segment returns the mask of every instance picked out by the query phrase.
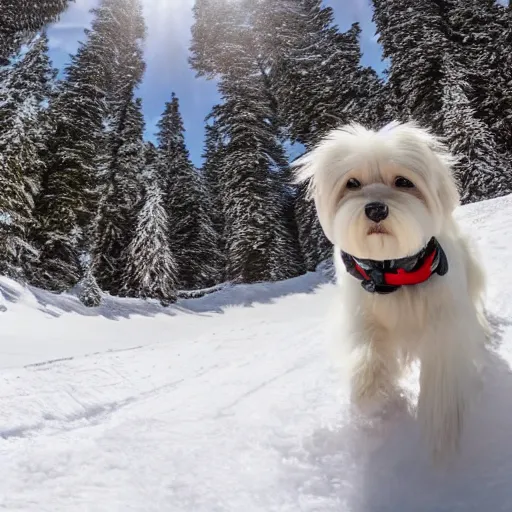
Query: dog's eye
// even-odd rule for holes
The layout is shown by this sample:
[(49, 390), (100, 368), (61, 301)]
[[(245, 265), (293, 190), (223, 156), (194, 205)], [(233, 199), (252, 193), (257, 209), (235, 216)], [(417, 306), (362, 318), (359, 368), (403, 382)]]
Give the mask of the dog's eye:
[(349, 179), (346, 186), (347, 186), (347, 189), (351, 190), (355, 190), (360, 188), (361, 187), (361, 183), (356, 179), (352, 178), (350, 179)]
[(414, 188), (414, 184), (409, 180), (403, 177), (397, 177), (395, 181), (395, 186), (398, 188)]

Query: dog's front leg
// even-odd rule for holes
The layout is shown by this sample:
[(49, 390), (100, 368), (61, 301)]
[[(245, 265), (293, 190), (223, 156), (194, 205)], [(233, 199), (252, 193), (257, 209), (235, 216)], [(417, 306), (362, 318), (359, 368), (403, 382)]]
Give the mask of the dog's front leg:
[(388, 339), (387, 332), (383, 329), (369, 326), (352, 339), (352, 350), (350, 355), (351, 367), (350, 381), (351, 401), (354, 405), (364, 412), (373, 412), (395, 398), (397, 394), (397, 382), (401, 373), (401, 366), (394, 343)]
[[(418, 403), (418, 418), (431, 451), (434, 461), (440, 461), (458, 452), (465, 415), (471, 399), (477, 389), (478, 375), (476, 360), (485, 335), (475, 318), (473, 309), (468, 305), (467, 311), (453, 312), (450, 308), (440, 309), (424, 335), (420, 347), (421, 368), (420, 377), (420, 391)], [(462, 302), (456, 306), (462, 306)]]

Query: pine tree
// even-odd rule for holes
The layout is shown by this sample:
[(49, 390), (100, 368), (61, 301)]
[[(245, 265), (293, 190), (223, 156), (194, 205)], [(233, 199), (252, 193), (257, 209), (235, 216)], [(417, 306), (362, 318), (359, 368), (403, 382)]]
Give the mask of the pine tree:
[(0, 96), (0, 188), (3, 192), (0, 196), (0, 272), (13, 278), (25, 278), (31, 264), (35, 260), (36, 251), (32, 246), (29, 235), (30, 230), (34, 228), (34, 197), (38, 191), (44, 164), (41, 158), (45, 145), (44, 120), (45, 104), (51, 95), (55, 76), (48, 57), (48, 41), (46, 35), (42, 34), (31, 43), (26, 53), (18, 59), (13, 68), (4, 69)]
[[(305, 273), (308, 269), (307, 255), (303, 249), (301, 242), (301, 234), (297, 214), (298, 196), (300, 191), (297, 187), (288, 185), (285, 189), (283, 197), (283, 221), (284, 219), (287, 241), (287, 251), (289, 255), (290, 265), (294, 270), (293, 275), (297, 276)], [(315, 213), (314, 211), (316, 220), (316, 210)], [(323, 232), (320, 233), (323, 237)], [(290, 278), (293, 273), (290, 273)]]
[(326, 237), (320, 224), (316, 211), (314, 203), (308, 196), (307, 191), (307, 184), (303, 184), (298, 188), (295, 199), (295, 214), (298, 230), (298, 237), (305, 264), (306, 270), (311, 271), (315, 271), (318, 265), (323, 261), (332, 256), (332, 245)]
[(67, 76), (59, 95), (51, 107), (51, 115), (56, 127), (49, 140), (47, 168), (43, 176), (42, 187), (36, 204), (39, 226), (37, 241), (41, 252), (39, 273), (34, 278), (33, 284), (57, 292), (65, 291), (73, 287), (80, 278), (80, 255), (86, 248), (85, 236), (94, 212), (95, 188), (95, 176), (99, 144), (102, 138), (102, 121), (104, 113), (104, 98), (102, 84), (96, 83), (100, 74), (95, 52), (95, 44), (82, 45), (66, 71)]
[(443, 130), (447, 141), (453, 153), (459, 156), (460, 160), (457, 167), (457, 175), (460, 183), (462, 203), (474, 202), (484, 199), (488, 199), (512, 193), (512, 171), (498, 151), (495, 141), (488, 127), (482, 120), (478, 119), (469, 99), (471, 91), (465, 75), (451, 58), (445, 56), (445, 77), (443, 81)]
[(451, 0), (445, 0), (437, 2), (425, 2), (421, 0), (373, 0), (374, 8), (374, 19), (379, 35), (379, 41), (383, 49), (383, 57), (392, 60), (388, 74), (389, 90), (393, 97), (392, 102), (400, 106), (400, 120), (414, 119), (424, 126), (432, 128), (435, 132), (440, 133), (442, 120), (440, 116), (442, 104), (443, 57), (450, 53), (450, 29), (448, 23), (448, 15), (451, 8)]
[[(215, 266), (218, 282), (223, 282), (226, 264), (225, 247), (225, 223), (223, 210), (224, 198), (222, 183), (224, 168), (224, 157), (225, 143), (223, 139), (219, 124), (215, 117), (215, 112), (218, 108), (218, 105), (207, 118), (205, 145), (205, 150), (203, 155), (204, 161), (202, 172), (203, 177), (208, 200), (208, 207), (216, 237), (216, 257), (213, 262)], [(212, 123), (208, 125), (209, 119), (213, 119)]]
[(289, 238), (284, 217), (283, 187), (280, 176), (286, 163), (284, 152), (272, 125), (268, 120), (273, 115), (262, 93), (261, 75), (254, 71), (247, 70), (238, 76), (222, 80), (220, 86), (224, 101), (219, 119), (229, 143), (225, 146), (223, 179), (225, 230), (227, 263), (227, 278), (234, 282), (252, 282), (278, 280), (297, 275), (290, 253)]
[(0, 4), (0, 66), (7, 64), (9, 57), (17, 51), (22, 43), (28, 41), (38, 31), (47, 24), (55, 20), (60, 13), (65, 9), (68, 4), (68, 0), (45, 0), (45, 2), (29, 0), (3, 0)]
[(198, 76), (203, 76), (211, 78), (228, 73), (237, 66), (240, 54), (240, 48), (246, 46), (249, 41), (244, 39), (249, 32), (244, 29), (240, 30), (248, 21), (248, 12), (249, 2), (233, 2), (229, 0), (196, 0), (193, 9), (195, 22), (192, 27), (192, 38), (190, 50), (191, 54), (189, 61), (193, 69), (197, 71)]
[(498, 110), (505, 114), (501, 116), (503, 121), (493, 126), (494, 132), (499, 134), (508, 133), (507, 141), (500, 139), (501, 135), (497, 136), (499, 142), (508, 153), (510, 161), (512, 162), (512, 89), (511, 85), (512, 83), (512, 3), (509, 2), (508, 8), (502, 7), (500, 15), (501, 24), (504, 28), (500, 35), (499, 44), (502, 50), (501, 54), (503, 58), (502, 64), (499, 69), (504, 74), (498, 79), (499, 83), (497, 87), (501, 94)]
[(178, 280), (178, 266), (168, 239), (168, 228), (170, 220), (167, 215), (163, 197), (157, 179), (152, 179), (148, 186), (144, 204), (138, 216), (134, 237), (128, 247), (124, 256), (125, 265), (121, 294), (125, 296), (160, 300), (162, 304), (167, 305), (176, 301)]
[(360, 27), (356, 22), (346, 33), (340, 33), (334, 23), (334, 14), (332, 8), (323, 6), (321, 0), (263, 0), (254, 14), (256, 30), (262, 51), (267, 57), (271, 81), (282, 116), (289, 128), (291, 138), (309, 147), (330, 130), (349, 121), (357, 121), (370, 126), (382, 121), (379, 117), (383, 110), (382, 84), (373, 70), (361, 66)]
[(109, 34), (109, 53), (115, 61), (115, 73), (110, 73), (106, 94), (107, 116), (102, 158), (98, 180), (99, 207), (94, 227), (93, 258), (93, 272), (102, 290), (115, 294), (119, 293), (121, 283), (122, 269), (121, 256), (128, 244), (135, 220), (133, 210), (141, 199), (142, 185), (142, 173), (145, 167), (144, 123), (141, 100), (133, 98), (135, 89), (141, 82), (145, 68), (143, 57), (142, 42), (145, 36), (145, 27), (140, 0), (110, 0), (111, 15), (122, 28)]
[(142, 185), (142, 174), (145, 167), (145, 157), (143, 137), (144, 125), (141, 100), (130, 99), (117, 120), (115, 132), (110, 133), (106, 164), (101, 181), (100, 205), (96, 222), (94, 248), (93, 271), (101, 289), (115, 295), (119, 293), (123, 269), (122, 255), (130, 241), (134, 226), (136, 207), (141, 199)]
[(475, 109), (476, 116), (488, 125), (498, 145), (498, 150), (512, 160), (512, 31), (511, 27), (512, 17), (509, 10), (491, 0), (457, 0), (450, 13), (450, 22), (458, 43), (455, 55), (467, 71), (467, 80), (471, 88), (471, 100)]
[(179, 280), (181, 289), (195, 289), (210, 286), (217, 281), (216, 270), (214, 264), (217, 246), (216, 235), (211, 218), (207, 209), (207, 192), (202, 178), (190, 160), (184, 137), (185, 130), (179, 107), (179, 101), (173, 92), (171, 101), (167, 103), (161, 119), (158, 124), (159, 159), (157, 165), (158, 174), (163, 191), (166, 211), (170, 220), (169, 241), (174, 248), (179, 272)]
[(80, 301), (87, 307), (97, 307), (101, 305), (102, 299), (102, 292), (94, 276), (92, 269), (90, 258), (84, 257), (82, 260), (82, 277), (77, 286), (77, 295)]
[(191, 63), (200, 75), (219, 78), (219, 90), (224, 100), (216, 114), (225, 145), (222, 153), (223, 167), (221, 182), (227, 263), (226, 278), (235, 282), (251, 282), (282, 279), (296, 275), (302, 271), (285, 215), (286, 205), (285, 177), (288, 173), (285, 155), (282, 145), (282, 136), (276, 98), (269, 86), (268, 61), (254, 32), (254, 7), (248, 3), (214, 2), (203, 0), (196, 3)]
[(143, 180), (145, 181), (151, 177), (154, 177), (156, 174), (154, 170), (154, 166), (158, 159), (158, 149), (152, 141), (146, 141), (144, 145), (144, 154), (145, 168), (143, 172)]
[[(86, 30), (86, 38), (66, 69), (66, 77), (61, 86), (60, 94), (51, 107), (55, 128), (49, 143), (48, 169), (43, 179), (43, 188), (37, 203), (37, 208), (41, 229), (38, 239), (41, 250), (40, 271), (33, 283), (54, 291), (63, 291), (73, 287), (80, 278), (80, 255), (91, 250), (92, 222), (97, 213), (99, 177), (98, 170), (105, 156), (103, 129), (106, 114), (115, 94), (120, 92), (123, 80), (118, 67), (129, 59), (121, 49), (124, 43), (124, 29), (131, 26), (130, 13), (136, 12), (138, 2), (134, 0), (102, 0), (100, 6), (93, 10), (94, 18), (91, 30)], [(130, 55), (136, 65), (135, 55)], [(116, 98), (127, 98), (123, 95)], [(123, 30), (119, 30), (122, 22)]]

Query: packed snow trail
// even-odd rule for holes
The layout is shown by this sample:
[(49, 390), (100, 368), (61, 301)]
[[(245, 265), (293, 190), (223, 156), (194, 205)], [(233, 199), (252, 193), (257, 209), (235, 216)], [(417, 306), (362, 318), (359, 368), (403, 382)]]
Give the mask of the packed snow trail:
[(512, 197), (463, 207), (458, 214), (479, 244), (489, 275), (489, 308), (495, 334), (485, 384), (464, 432), (461, 456), (446, 471), (432, 470), (415, 419), (400, 411), (370, 421), (353, 415), (347, 404), (347, 394), (336, 370), (332, 367), (325, 339), (324, 321), (336, 288), (320, 272), (282, 283), (232, 287), (200, 299), (188, 299), (167, 310), (143, 301), (109, 299), (99, 310), (84, 309), (73, 296), (55, 296), (1, 279), (0, 356), (0, 510), (42, 512), (78, 511), (253, 512), (381, 512), (512, 511), (512, 372), (512, 277), (506, 266), (512, 247)]

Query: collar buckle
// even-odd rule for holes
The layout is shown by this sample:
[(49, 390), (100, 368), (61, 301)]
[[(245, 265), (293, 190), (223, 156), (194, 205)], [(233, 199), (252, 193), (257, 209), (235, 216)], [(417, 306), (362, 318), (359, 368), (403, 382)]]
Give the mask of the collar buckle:
[(399, 288), (396, 286), (384, 284), (378, 284), (371, 280), (364, 280), (360, 283), (364, 290), (370, 293), (386, 294), (391, 293), (397, 290)]

